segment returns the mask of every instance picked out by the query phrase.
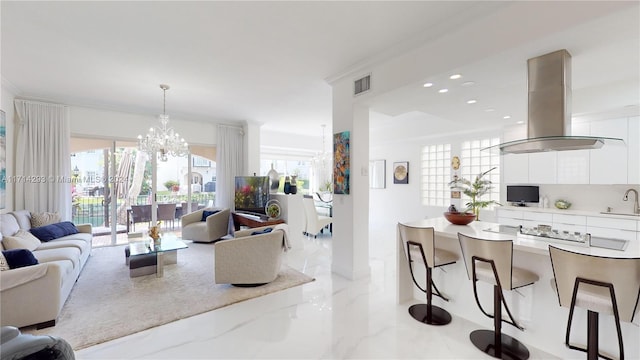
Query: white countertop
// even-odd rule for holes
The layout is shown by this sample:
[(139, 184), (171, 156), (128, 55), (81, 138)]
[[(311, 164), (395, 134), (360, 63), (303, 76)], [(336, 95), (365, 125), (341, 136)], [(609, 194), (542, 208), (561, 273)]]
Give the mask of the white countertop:
[(485, 239), (506, 240), (513, 240), (514, 250), (544, 255), (549, 255), (548, 246), (551, 245), (568, 250), (590, 255), (627, 258), (632, 257), (640, 257), (640, 247), (638, 241), (630, 241), (624, 251), (606, 249), (595, 247), (586, 247), (566, 244), (556, 241), (546, 241), (539, 238), (520, 234), (516, 235), (496, 233), (487, 231), (484, 229), (500, 225), (496, 223), (481, 221), (475, 221), (467, 225), (456, 225), (449, 223), (444, 217), (426, 219), (408, 222), (404, 224), (419, 227), (433, 227), (437, 235), (448, 238), (457, 239), (457, 234), (461, 233), (468, 236)]

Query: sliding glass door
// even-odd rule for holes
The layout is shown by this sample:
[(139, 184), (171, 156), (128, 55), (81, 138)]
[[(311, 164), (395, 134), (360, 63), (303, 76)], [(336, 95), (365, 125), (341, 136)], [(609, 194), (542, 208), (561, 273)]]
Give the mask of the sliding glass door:
[(168, 157), (166, 161), (157, 161), (157, 181), (153, 183), (151, 158), (143, 152), (137, 151), (137, 143), (108, 140), (72, 138), (71, 147), (71, 171), (73, 178), (71, 202), (73, 223), (92, 223), (95, 247), (126, 244), (131, 233), (144, 233), (151, 224), (152, 212), (152, 194), (156, 194), (157, 209), (156, 216), (164, 232), (174, 232), (180, 236), (180, 217), (190, 211), (194, 211), (200, 208), (214, 206), (216, 170), (215, 161), (204, 156), (215, 156), (215, 151), (208, 147), (194, 147), (195, 152), (202, 155), (192, 155), (188, 157)]

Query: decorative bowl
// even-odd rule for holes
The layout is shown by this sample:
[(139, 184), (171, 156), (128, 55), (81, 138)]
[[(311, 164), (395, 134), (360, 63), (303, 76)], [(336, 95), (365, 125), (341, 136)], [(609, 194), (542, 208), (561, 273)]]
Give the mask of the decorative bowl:
[(448, 212), (444, 212), (444, 216), (447, 220), (453, 224), (458, 225), (466, 225), (474, 221), (476, 218), (475, 214), (471, 213), (464, 213), (460, 212), (456, 213)]
[(266, 203), (265, 210), (266, 215), (271, 219), (275, 220), (279, 219), (282, 211), (281, 212), (281, 207), (279, 201), (274, 199), (271, 199)]
[(571, 203), (565, 200), (561, 199), (555, 201), (555, 207), (559, 209), (569, 209), (569, 208), (571, 205)]

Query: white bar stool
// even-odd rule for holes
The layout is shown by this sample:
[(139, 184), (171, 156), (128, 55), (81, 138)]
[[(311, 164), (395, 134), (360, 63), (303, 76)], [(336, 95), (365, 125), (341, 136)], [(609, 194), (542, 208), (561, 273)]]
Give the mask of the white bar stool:
[[(513, 240), (491, 240), (474, 238), (458, 233), (458, 237), (467, 271), (468, 277), (472, 280), (475, 299), (478, 306), (484, 315), (494, 319), (494, 330), (476, 330), (470, 333), (470, 341), (479, 349), (485, 353), (496, 358), (507, 359), (529, 359), (529, 351), (521, 342), (514, 338), (501, 332), (503, 321), (521, 330), (525, 329), (517, 324), (504, 298), (502, 290), (511, 290), (532, 284), (539, 279), (537, 275), (527, 270), (513, 266)], [(477, 292), (476, 281), (482, 281), (493, 285), (493, 315), (486, 312), (480, 303)], [(510, 320), (502, 319), (502, 305), (503, 303)]]
[[(409, 308), (409, 312), (414, 319), (423, 323), (431, 325), (445, 325), (451, 322), (451, 315), (445, 310), (437, 306), (432, 304), (432, 296), (434, 295), (448, 301), (439, 291), (433, 282), (432, 277), (432, 270), (433, 268), (455, 263), (459, 259), (458, 255), (452, 252), (434, 247), (435, 243), (434, 228), (413, 227), (399, 223), (398, 228), (402, 243), (406, 245), (406, 253), (413, 282), (418, 288), (426, 294), (426, 304), (417, 304), (413, 305)], [(424, 265), (426, 269), (426, 285), (424, 289), (419, 285), (415, 278), (412, 265), (414, 261), (421, 261)]]
[[(569, 308), (569, 312), (565, 340), (565, 345), (572, 349), (586, 352), (588, 359), (596, 359), (600, 356), (607, 359), (612, 359), (599, 353), (598, 346), (598, 326), (599, 314), (614, 315), (617, 333), (620, 359), (624, 359), (624, 349), (620, 321), (632, 322), (638, 306), (640, 291), (640, 258), (627, 258), (603, 257), (578, 253), (566, 250), (550, 245), (549, 249), (554, 275), (555, 286), (558, 296), (560, 306)], [(587, 346), (570, 345), (570, 333), (575, 307), (586, 309), (588, 314), (587, 323)]]

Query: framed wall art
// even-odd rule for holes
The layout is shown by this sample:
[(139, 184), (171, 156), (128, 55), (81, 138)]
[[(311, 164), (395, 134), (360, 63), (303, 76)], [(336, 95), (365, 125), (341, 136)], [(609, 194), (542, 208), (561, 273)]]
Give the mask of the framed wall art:
[(375, 189), (384, 189), (386, 186), (386, 160), (370, 160), (369, 165), (369, 174), (370, 188)]
[(393, 169), (394, 184), (408, 184), (409, 178), (409, 162), (394, 162)]
[(349, 194), (350, 161), (350, 133), (349, 131), (333, 134), (334, 167), (333, 173), (334, 189), (334, 194)]

